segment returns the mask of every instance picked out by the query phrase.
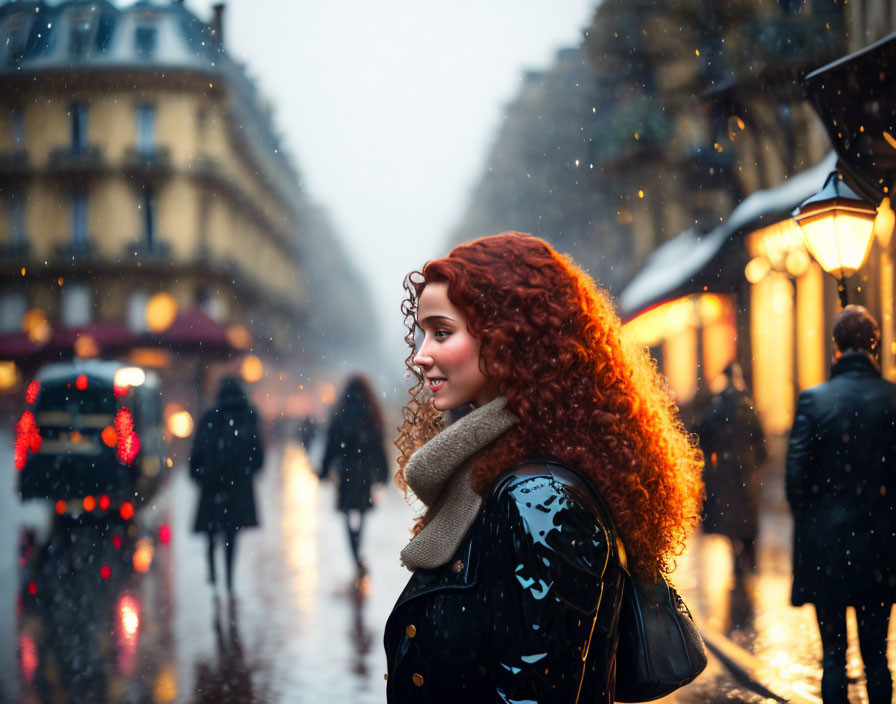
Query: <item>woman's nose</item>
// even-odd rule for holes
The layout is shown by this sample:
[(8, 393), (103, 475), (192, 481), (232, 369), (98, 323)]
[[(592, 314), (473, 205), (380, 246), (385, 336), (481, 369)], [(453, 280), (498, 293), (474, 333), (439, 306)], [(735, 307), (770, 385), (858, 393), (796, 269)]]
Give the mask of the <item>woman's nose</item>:
[(430, 367), (433, 363), (432, 357), (427, 352), (427, 347), (425, 343), (417, 350), (411, 362), (416, 366), (423, 368)]

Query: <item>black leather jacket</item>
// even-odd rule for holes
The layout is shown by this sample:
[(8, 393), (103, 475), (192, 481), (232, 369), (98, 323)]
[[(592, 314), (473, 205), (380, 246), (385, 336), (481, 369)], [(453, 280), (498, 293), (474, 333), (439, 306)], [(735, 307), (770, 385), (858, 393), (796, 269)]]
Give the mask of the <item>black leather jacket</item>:
[(612, 702), (615, 686), (615, 653), (622, 580), (612, 525), (589, 483), (578, 473), (558, 463), (535, 461), (513, 469), (499, 479), (452, 559), (439, 569), (415, 571), (387, 621), (384, 639), (388, 665), (387, 702), (438, 702), (516, 702), (543, 703)]

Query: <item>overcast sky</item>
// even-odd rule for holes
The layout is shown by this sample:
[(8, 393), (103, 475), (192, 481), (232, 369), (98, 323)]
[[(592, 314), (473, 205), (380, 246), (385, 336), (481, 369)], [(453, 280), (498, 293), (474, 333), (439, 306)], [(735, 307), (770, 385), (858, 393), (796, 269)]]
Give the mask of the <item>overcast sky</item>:
[[(517, 93), (524, 70), (546, 68), (559, 48), (578, 44), (597, 0), (461, 0), (434, 2), (427, 0), (331, 0), (324, 2), (285, 0), (229, 0), (225, 20), (225, 46), (234, 57), (246, 63), (250, 75), (273, 106), (277, 128), (303, 176), (305, 188), (329, 212), (355, 262), (370, 286), (389, 351), (401, 353), (400, 282), (407, 272), (442, 254), (449, 229), (458, 221), (504, 114), (504, 107)], [(187, 5), (203, 19), (210, 19), (213, 0), (187, 0)]]

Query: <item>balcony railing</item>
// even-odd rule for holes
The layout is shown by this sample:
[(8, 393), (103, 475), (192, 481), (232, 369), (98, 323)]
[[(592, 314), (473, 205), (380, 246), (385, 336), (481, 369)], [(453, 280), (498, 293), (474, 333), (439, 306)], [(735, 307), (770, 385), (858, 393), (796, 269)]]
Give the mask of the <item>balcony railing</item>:
[(171, 172), (172, 164), (169, 147), (163, 146), (153, 146), (151, 147), (130, 147), (126, 150), (123, 165), (126, 171), (148, 175), (163, 175)]
[(81, 147), (69, 147), (57, 148), (51, 151), (48, 162), (48, 169), (55, 174), (62, 176), (85, 175), (102, 170), (106, 167), (102, 148), (98, 145), (86, 145)]
[(129, 260), (136, 259), (141, 261), (152, 260), (160, 260), (169, 258), (171, 253), (171, 247), (170, 243), (157, 237), (151, 243), (143, 239), (134, 241), (128, 244), (125, 248), (125, 254)]
[(5, 152), (0, 152), (0, 179), (16, 179), (20, 178), (26, 174), (29, 168), (29, 161), (27, 151), (23, 148)]
[(14, 260), (18, 261), (26, 259), (30, 249), (29, 243), (26, 241), (11, 243), (12, 242), (0, 243), (0, 259), (7, 261)]
[(58, 245), (55, 250), (58, 258), (68, 260), (82, 260), (95, 258), (98, 254), (98, 249), (95, 243), (95, 238), (91, 237), (87, 237), (84, 241), (80, 242), (69, 241), (63, 244)]

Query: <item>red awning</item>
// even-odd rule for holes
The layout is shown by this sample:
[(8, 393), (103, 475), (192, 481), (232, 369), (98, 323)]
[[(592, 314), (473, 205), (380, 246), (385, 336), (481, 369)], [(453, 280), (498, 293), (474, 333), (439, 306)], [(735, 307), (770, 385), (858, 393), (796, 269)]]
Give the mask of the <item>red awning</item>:
[(26, 333), (20, 332), (0, 333), (0, 359), (8, 361), (23, 361), (32, 359), (41, 352), (44, 346), (31, 341)]
[(205, 351), (209, 350), (228, 351), (233, 349), (227, 335), (226, 328), (214, 320), (197, 306), (182, 312), (168, 329), (163, 332), (153, 336), (154, 340), (163, 346), (176, 348), (189, 351)]
[(95, 321), (86, 326), (75, 328), (60, 329), (55, 332), (47, 345), (52, 348), (60, 350), (73, 347), (78, 338), (84, 335), (89, 335), (104, 350), (116, 349), (117, 350), (129, 348), (137, 343), (137, 337), (126, 325), (119, 323)]

